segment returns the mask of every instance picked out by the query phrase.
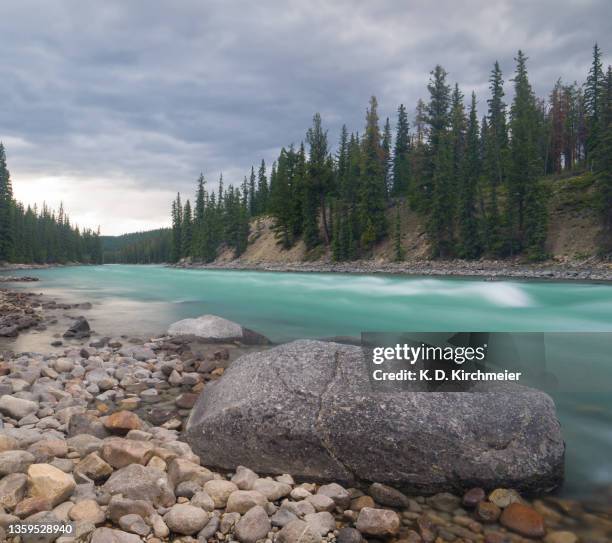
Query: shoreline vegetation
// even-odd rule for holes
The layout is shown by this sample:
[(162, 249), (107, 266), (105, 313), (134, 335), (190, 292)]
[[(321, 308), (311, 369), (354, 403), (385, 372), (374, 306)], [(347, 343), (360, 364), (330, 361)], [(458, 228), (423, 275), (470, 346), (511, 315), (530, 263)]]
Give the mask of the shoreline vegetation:
[[(0, 528), (0, 540), (14, 541), (8, 527), (22, 520), (27, 524), (73, 522), (77, 534), (96, 542), (109, 540), (134, 541), (153, 537), (160, 542), (182, 537), (203, 543), (212, 538), (250, 543), (257, 539), (293, 543), (308, 534), (308, 542), (356, 543), (370, 538), (418, 543), (438, 541), (468, 541), (482, 543), (519, 543), (536, 540), (548, 543), (605, 542), (612, 534), (612, 526), (609, 520), (609, 497), (604, 493), (581, 501), (553, 494), (522, 495), (509, 488), (466, 488), (464, 493), (442, 491), (432, 495), (404, 492), (385, 483), (347, 485), (339, 481), (297, 480), (289, 473), (260, 473), (245, 466), (229, 471), (208, 466), (193, 452), (184, 432), (199, 394), (214, 384), (243, 353), (263, 351), (268, 347), (203, 341), (183, 336), (147, 339), (123, 336), (100, 338), (77, 318), (80, 334), (62, 338), (60, 349), (48, 354), (0, 352), (0, 385), (5, 392), (0, 399), (0, 454), (3, 467), (10, 463), (10, 473), (2, 473), (0, 479), (6, 521)], [(26, 314), (37, 313), (41, 323), (56, 304), (51, 300), (20, 296), (14, 299), (15, 306)]]

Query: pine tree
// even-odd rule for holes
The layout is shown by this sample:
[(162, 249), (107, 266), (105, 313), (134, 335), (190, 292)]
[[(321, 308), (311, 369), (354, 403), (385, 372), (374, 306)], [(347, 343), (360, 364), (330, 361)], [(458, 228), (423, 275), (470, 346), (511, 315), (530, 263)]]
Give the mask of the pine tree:
[(183, 224), (182, 211), (182, 206), (180, 196), (178, 192), (176, 200), (173, 201), (172, 206), (172, 221), (173, 243), (171, 257), (174, 262), (178, 261), (182, 256), (182, 228)]
[(612, 257), (612, 67), (608, 66), (606, 77), (605, 93), (603, 93), (602, 114), (602, 128), (600, 136), (600, 141), (597, 147), (595, 160), (596, 168), (596, 177), (600, 199), (601, 212), (602, 216), (601, 245), (602, 254), (608, 258)]
[(327, 131), (323, 130), (320, 113), (316, 113), (313, 118), (313, 124), (307, 133), (306, 139), (309, 146), (308, 169), (308, 178), (305, 185), (304, 198), (305, 205), (304, 210), (304, 240), (309, 249), (319, 244), (319, 212), (325, 244), (330, 244), (330, 230), (327, 215), (327, 196), (332, 190), (333, 171), (330, 171), (328, 158), (329, 152), (328, 148)]
[(364, 249), (369, 250), (374, 243), (380, 241), (385, 235), (387, 231), (387, 223), (385, 215), (386, 207), (386, 181), (384, 175), (385, 170), (384, 163), (384, 156), (381, 144), (381, 136), (378, 122), (377, 103), (376, 97), (372, 96), (370, 100), (370, 106), (367, 111), (365, 135), (362, 141), (362, 164), (359, 197), (359, 208), (361, 228), (361, 244)]
[(398, 107), (398, 119), (396, 127), (396, 133), (394, 150), (393, 155), (393, 179), (392, 194), (396, 196), (403, 195), (408, 195), (410, 191), (410, 143), (409, 126), (406, 109), (403, 104)]
[(428, 213), (427, 227), (431, 244), (433, 256), (446, 258), (453, 253), (454, 199), (454, 188), (453, 141), (448, 129), (451, 122), (450, 108), (451, 104), (450, 89), (446, 82), (446, 72), (439, 64), (431, 73), (428, 89), (430, 96), (430, 100), (426, 108), (426, 121), (429, 126), (428, 163), (425, 175), (427, 179), (426, 194), (428, 200), (426, 206)]
[(190, 201), (188, 199), (184, 205), (181, 230), (181, 252), (183, 256), (193, 256), (193, 248), (192, 244), (193, 240), (193, 220)]
[(382, 149), (382, 156), (385, 185), (385, 198), (388, 198), (392, 188), (391, 167), (391, 149), (392, 139), (390, 122), (387, 116), (384, 126), (381, 145)]
[(0, 262), (11, 260), (13, 254), (14, 248), (13, 240), (14, 234), (12, 227), (12, 220), (13, 198), (11, 181), (9, 172), (7, 166), (5, 151), (3, 144), (0, 141)]
[(538, 151), (538, 113), (535, 97), (528, 79), (526, 64), (527, 59), (519, 49), (517, 59), (516, 73), (514, 79), (515, 95), (511, 110), (511, 121), (510, 125), (512, 136), (510, 144), (510, 166), (508, 178), (508, 197), (507, 210), (511, 252), (526, 250), (531, 259), (539, 259), (544, 257), (544, 243), (546, 228), (546, 216), (541, 187), (539, 186), (538, 175), (542, 172), (541, 161)]
[(262, 159), (258, 172), (257, 205), (257, 214), (265, 214), (269, 212), (269, 190), (268, 183), (266, 175), (266, 168), (265, 161)]
[(256, 177), (254, 167), (252, 166), (249, 180), (248, 191), (248, 211), (250, 216), (255, 216), (257, 213), (256, 188)]
[(480, 174), (480, 145), (478, 133), (479, 129), (477, 116), (476, 95), (472, 93), (466, 137), (466, 148), (461, 167), (459, 230), (461, 243), (460, 254), (463, 258), (470, 259), (477, 258), (481, 252), (480, 229), (477, 213), (477, 185)]
[(586, 154), (589, 168), (593, 171), (594, 167), (593, 163), (595, 151), (600, 139), (602, 124), (602, 99), (604, 91), (604, 83), (605, 79), (602, 67), (601, 54), (601, 50), (596, 42), (593, 48), (593, 57), (591, 67), (585, 85), (584, 98), (585, 102), (587, 135), (586, 146)]

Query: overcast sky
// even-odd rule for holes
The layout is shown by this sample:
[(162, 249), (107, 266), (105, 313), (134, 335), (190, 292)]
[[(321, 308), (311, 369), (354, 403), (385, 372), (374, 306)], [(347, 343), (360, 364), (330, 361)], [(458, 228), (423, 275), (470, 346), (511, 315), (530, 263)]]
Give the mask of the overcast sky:
[(177, 190), (191, 197), (199, 171), (215, 186), (221, 170), (227, 182), (240, 183), (252, 164), (273, 160), (282, 145), (301, 142), (314, 112), (320, 111), (334, 146), (342, 123), (361, 132), (368, 99), (374, 93), (379, 99), (382, 117), (390, 115), (393, 125), (397, 106), (403, 102), (412, 114), (418, 97), (425, 98), (429, 71), (439, 62), (448, 70), (451, 83), (457, 81), (467, 97), (475, 89), (482, 109), (487, 97), (487, 77), (496, 58), (503, 68), (508, 93), (515, 52), (521, 47), (529, 57), (529, 75), (538, 94), (546, 95), (556, 79), (584, 81), (594, 41), (598, 41), (610, 63), (612, 48), (612, 4), (609, 0), (405, 1), (274, 0), (252, 1), (210, 0), (150, 1), (20, 0), (3, 2), (0, 26), (0, 138), (5, 144), (16, 197), (29, 204), (44, 201), (56, 207), (62, 199), (74, 222), (84, 226), (100, 226), (105, 235), (168, 225), (170, 202)]

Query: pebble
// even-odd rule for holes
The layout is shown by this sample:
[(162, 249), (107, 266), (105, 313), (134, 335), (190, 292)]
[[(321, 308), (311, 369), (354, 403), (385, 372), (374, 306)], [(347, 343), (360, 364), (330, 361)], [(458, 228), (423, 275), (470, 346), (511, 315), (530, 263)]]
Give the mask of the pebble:
[(526, 537), (543, 537), (545, 533), (544, 518), (534, 509), (521, 503), (512, 503), (505, 508), (500, 518), (500, 523), (504, 526)]

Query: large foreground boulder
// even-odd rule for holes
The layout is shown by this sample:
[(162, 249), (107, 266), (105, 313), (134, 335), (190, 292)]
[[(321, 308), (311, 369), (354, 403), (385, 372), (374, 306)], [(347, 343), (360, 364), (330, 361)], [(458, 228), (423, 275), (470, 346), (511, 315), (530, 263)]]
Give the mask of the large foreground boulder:
[(246, 328), (234, 322), (215, 315), (203, 315), (196, 318), (184, 319), (171, 324), (168, 330), (168, 335), (173, 336), (184, 336), (193, 337), (201, 341), (212, 343), (238, 341), (245, 344), (256, 344), (263, 345), (271, 343), (266, 337), (258, 333)]
[(299, 477), (355, 483), (372, 481), (391, 484), (409, 492), (430, 493), (480, 486), (487, 488), (507, 487), (536, 492), (549, 490), (559, 485), (563, 477), (564, 446), (552, 399), (542, 392), (518, 385), (480, 385), (486, 392), (375, 392), (371, 389), (360, 347), (307, 340), (300, 340), (263, 352), (245, 355), (236, 360), (220, 380), (207, 386), (195, 405), (187, 425), (187, 439), (194, 450), (208, 464), (231, 470), (243, 464), (262, 473), (280, 474), (287, 472)]

